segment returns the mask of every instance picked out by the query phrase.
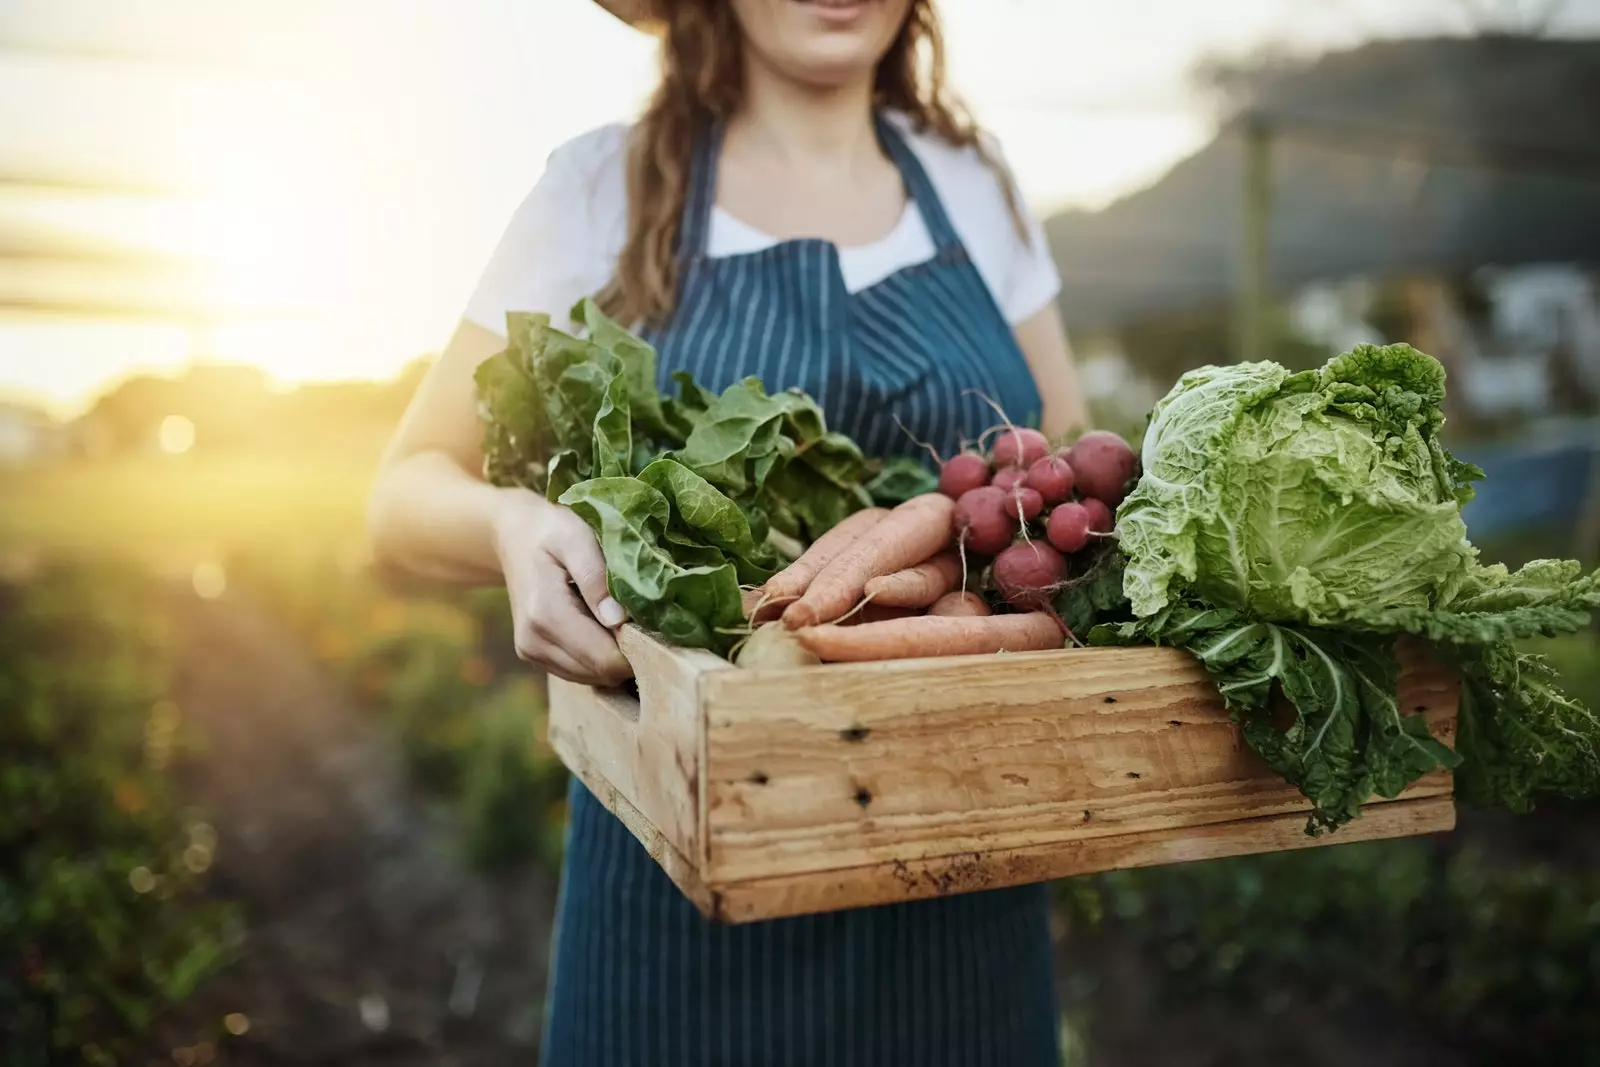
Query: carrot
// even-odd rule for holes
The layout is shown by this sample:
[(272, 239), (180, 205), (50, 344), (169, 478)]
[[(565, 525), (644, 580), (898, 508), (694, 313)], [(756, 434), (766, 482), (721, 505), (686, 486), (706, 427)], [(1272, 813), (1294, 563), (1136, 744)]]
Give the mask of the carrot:
[(872, 507), (853, 513), (822, 535), (791, 564), (768, 580), (762, 588), (769, 602), (786, 603), (804, 594), (814, 578), (834, 559), (853, 544), (856, 539), (869, 530), (890, 513), (886, 508)]
[(928, 608), (928, 615), (954, 617), (973, 617), (988, 616), (993, 613), (982, 597), (975, 593), (964, 591), (955, 591), (942, 596)]
[(922, 495), (900, 504), (817, 573), (801, 597), (786, 608), (781, 618), (791, 630), (839, 617), (862, 598), (867, 580), (922, 563), (949, 545), (952, 537), (952, 515), (955, 504), (947, 497), (937, 492)]
[(795, 631), (800, 644), (825, 662), (852, 662), (1060, 649), (1064, 643), (1058, 623), (1046, 612), (978, 617), (921, 616), (849, 626), (823, 625), (804, 628)]
[(862, 608), (847, 619), (840, 620), (840, 625), (853, 625), (911, 617), (922, 614), (918, 608), (883, 605), (874, 602), (868, 602)]
[(870, 579), (865, 585), (864, 592), (876, 604), (887, 606), (914, 607), (927, 607), (957, 586), (961, 579), (962, 571), (961, 560), (955, 552), (946, 551), (914, 567)]

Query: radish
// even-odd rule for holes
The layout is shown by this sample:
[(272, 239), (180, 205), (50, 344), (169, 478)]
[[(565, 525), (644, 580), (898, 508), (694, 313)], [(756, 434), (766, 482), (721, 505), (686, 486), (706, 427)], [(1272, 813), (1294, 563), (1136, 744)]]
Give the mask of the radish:
[(1039, 491), (1027, 486), (1020, 486), (1008, 494), (1004, 506), (1005, 513), (1012, 518), (1027, 522), (1037, 517), (1043, 509), (1044, 501)]
[(988, 482), (1009, 495), (1018, 487), (1025, 484), (1026, 473), (1021, 467), (1001, 467)]
[(990, 475), (989, 463), (983, 456), (972, 452), (963, 452), (942, 463), (939, 482), (939, 491), (953, 499), (959, 499), (962, 494), (988, 483)]
[(1121, 503), (1127, 492), (1128, 483), (1134, 478), (1138, 467), (1138, 456), (1123, 438), (1109, 431), (1092, 431), (1079, 439), (1069, 452), (1069, 461), (1075, 473), (1078, 492), (1114, 507)]
[(1083, 549), (1089, 541), (1093, 518), (1084, 503), (1070, 502), (1056, 506), (1050, 513), (1046, 527), (1046, 537), (1050, 544), (1063, 552), (1074, 553)]
[(994, 555), (1009, 545), (1016, 530), (1016, 522), (1005, 513), (1006, 494), (997, 487), (990, 485), (968, 490), (956, 502), (954, 517), (954, 530), (959, 540), (970, 550), (980, 555)]
[(1040, 431), (1028, 428), (1013, 428), (998, 436), (992, 450), (993, 461), (997, 467), (1008, 467), (1012, 466), (1026, 468), (1049, 453), (1050, 447), (1048, 439)]
[(1059, 551), (1045, 543), (1034, 541), (1010, 545), (995, 558), (992, 569), (995, 586), (1007, 603), (1020, 610), (1053, 612), (1052, 604), (1055, 593), (1068, 574), (1068, 561)]
[(1114, 524), (1114, 517), (1112, 511), (1104, 501), (1090, 497), (1082, 500), (1081, 505), (1089, 515), (1089, 528), (1092, 533), (1107, 534), (1112, 531)]
[(1058, 504), (1070, 499), (1075, 483), (1074, 472), (1064, 452), (1038, 459), (1028, 468), (1025, 484), (1039, 492), (1045, 504)]

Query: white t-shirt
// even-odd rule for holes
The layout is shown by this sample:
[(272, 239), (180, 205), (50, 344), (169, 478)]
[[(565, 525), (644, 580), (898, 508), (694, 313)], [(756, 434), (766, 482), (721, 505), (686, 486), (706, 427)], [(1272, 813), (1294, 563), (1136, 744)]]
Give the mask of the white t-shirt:
[[(618, 124), (599, 127), (557, 148), (548, 159), (546, 171), (512, 217), (466, 308), (465, 319), (503, 336), (507, 311), (546, 312), (559, 321), (577, 301), (602, 289), (611, 278), (626, 238), (625, 157), (629, 126)], [(1055, 299), (1061, 285), (1040, 224), (1032, 214), (1024, 214), (1030, 238), (1025, 243), (1011, 219), (1000, 182), (972, 148), (955, 148), (934, 135), (915, 132), (901, 116), (891, 115), (931, 180), (953, 225), (1009, 323), (1018, 325)], [(840, 248), (839, 259), (847, 290), (857, 292), (903, 268), (932, 258), (936, 250), (923, 216), (915, 203), (909, 201), (899, 222), (887, 236), (868, 245)], [(706, 254), (721, 257), (758, 251), (778, 242), (716, 207), (711, 215)]]

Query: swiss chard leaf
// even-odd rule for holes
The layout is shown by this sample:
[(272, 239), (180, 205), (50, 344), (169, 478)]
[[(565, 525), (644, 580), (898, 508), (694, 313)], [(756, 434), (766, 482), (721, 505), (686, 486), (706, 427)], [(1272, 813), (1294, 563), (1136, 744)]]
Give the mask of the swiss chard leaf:
[(755, 538), (747, 517), (735, 503), (710, 483), (680, 463), (670, 459), (661, 459), (652, 463), (638, 476), (639, 480), (660, 492), (671, 504), (673, 521), (687, 528), (696, 539), (715, 547), (733, 559), (742, 582), (755, 584), (766, 581), (776, 569), (777, 561), (770, 547)]
[(878, 473), (866, 483), (866, 489), (876, 506), (892, 507), (923, 494), (936, 491), (939, 483), (938, 476), (917, 460), (905, 457), (898, 457), (884, 462)]
[(646, 482), (632, 477), (595, 478), (577, 484), (561, 496), (560, 502), (572, 508), (595, 532), (606, 560), (610, 592), (635, 621), (677, 645), (710, 649), (725, 654), (735, 638), (734, 632), (744, 624), (738, 580), (734, 564), (684, 566), (667, 547), (666, 535), (672, 512), (668, 499)]
[(604, 393), (593, 423), (593, 453), (595, 474), (599, 477), (621, 477), (631, 473), (630, 466), (633, 458), (632, 415), (629, 399), (629, 386), (624, 374), (619, 373), (612, 378)]
[(678, 434), (672, 422), (667, 418), (657, 386), (657, 355), (652, 345), (628, 331), (601, 311), (593, 299), (585, 298), (572, 311), (572, 320), (584, 323), (589, 339), (616, 359), (626, 380), (633, 419), (647, 435), (676, 444), (681, 443), (686, 434)]

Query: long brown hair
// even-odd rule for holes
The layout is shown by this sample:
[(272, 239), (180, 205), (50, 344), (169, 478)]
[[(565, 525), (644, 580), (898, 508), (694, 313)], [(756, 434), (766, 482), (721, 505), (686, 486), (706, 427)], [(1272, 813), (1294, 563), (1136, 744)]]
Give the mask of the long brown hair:
[[(671, 316), (677, 297), (677, 258), (680, 221), (691, 180), (691, 155), (698, 131), (709, 121), (729, 119), (742, 104), (744, 79), (741, 31), (728, 0), (657, 0), (663, 32), (660, 82), (632, 133), (627, 162), (628, 231), (615, 274), (598, 299), (610, 315), (628, 323), (660, 324)], [(997, 176), (1020, 236), (1028, 237), (1014, 184), (980, 139), (979, 128), (946, 85), (944, 44), (933, 0), (913, 0), (906, 20), (875, 72), (874, 106), (902, 112), (916, 129), (935, 134), (953, 146), (974, 148)]]

